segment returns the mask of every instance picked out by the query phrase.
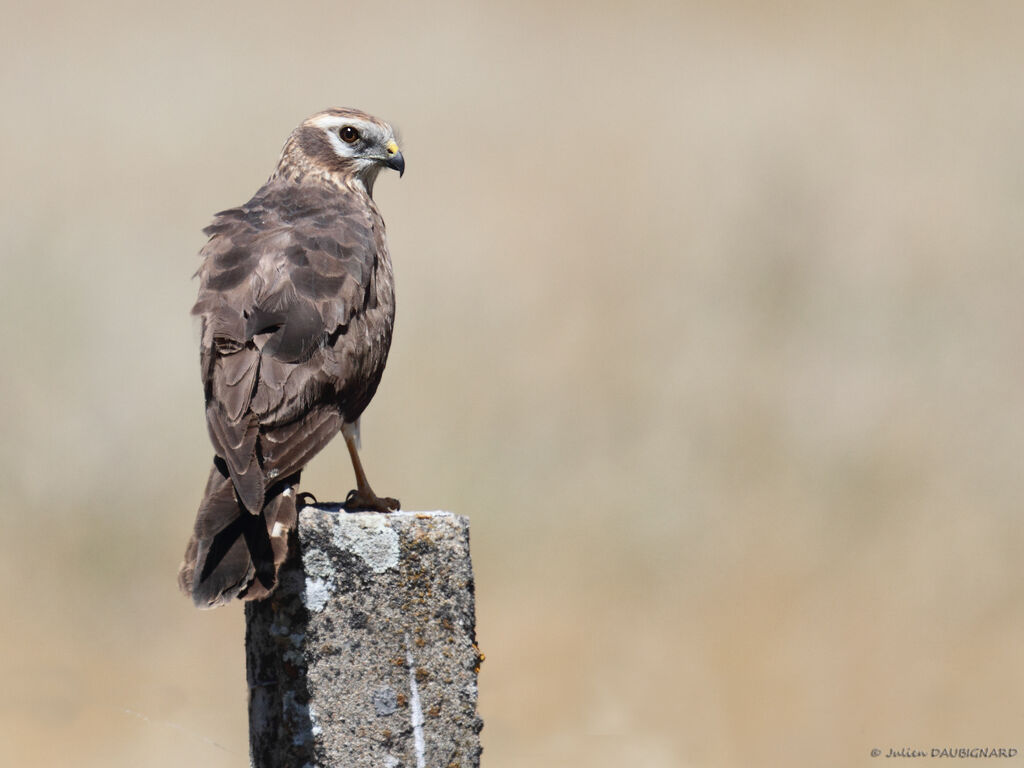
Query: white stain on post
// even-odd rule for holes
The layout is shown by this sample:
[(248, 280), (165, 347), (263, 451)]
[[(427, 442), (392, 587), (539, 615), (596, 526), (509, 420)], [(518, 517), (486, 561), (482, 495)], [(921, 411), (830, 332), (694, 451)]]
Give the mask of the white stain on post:
[(419, 696), (414, 659), (411, 652), (411, 647), (407, 633), (404, 638), (407, 653), (406, 657), (410, 678), (410, 699), (411, 723), (413, 728), (414, 748), (416, 756), (416, 768), (425, 768), (425, 742), (423, 728), (424, 721), (421, 701)]
[(314, 612), (319, 612), (325, 607), (331, 595), (330, 585), (324, 580), (310, 577), (306, 581), (304, 591), (302, 595), (302, 601), (307, 609)]
[(334, 527), (334, 543), (340, 548), (358, 555), (377, 574), (397, 566), (399, 559), (399, 544), (398, 533), (388, 525), (383, 515), (375, 514), (353, 515), (345, 520), (345, 524)]

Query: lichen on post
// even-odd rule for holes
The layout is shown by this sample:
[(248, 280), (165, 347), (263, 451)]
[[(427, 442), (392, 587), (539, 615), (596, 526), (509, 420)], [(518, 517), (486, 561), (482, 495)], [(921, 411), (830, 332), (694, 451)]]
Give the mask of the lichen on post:
[(446, 512), (348, 514), (321, 506), (306, 506), (300, 513), (294, 552), (282, 569), (279, 587), (268, 599), (246, 604), (246, 651), (249, 688), (250, 748), (253, 768), (285, 766), (344, 766), (348, 768), (471, 768), (479, 765), (481, 720), (477, 714), (477, 675), (482, 657), (475, 639), (474, 583), (469, 555), (469, 519)]

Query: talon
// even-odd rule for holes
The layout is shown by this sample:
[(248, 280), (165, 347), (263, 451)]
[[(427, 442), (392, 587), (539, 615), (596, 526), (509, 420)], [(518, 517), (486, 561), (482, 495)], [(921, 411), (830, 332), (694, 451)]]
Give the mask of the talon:
[(306, 492), (301, 492), (296, 495), (296, 506), (300, 509), (307, 506), (313, 506), (318, 503), (316, 498), (312, 493)]
[(346, 512), (371, 511), (382, 513), (388, 513), (396, 511), (400, 508), (399, 500), (388, 497), (379, 497), (371, 491), (362, 491), (354, 488), (347, 496), (343, 506)]

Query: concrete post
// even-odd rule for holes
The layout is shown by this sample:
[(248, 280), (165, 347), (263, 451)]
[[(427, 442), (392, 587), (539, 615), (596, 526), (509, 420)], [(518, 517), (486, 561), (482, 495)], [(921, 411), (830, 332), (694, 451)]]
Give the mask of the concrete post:
[(249, 687), (250, 751), (253, 768), (477, 768), (480, 757), (479, 733), (483, 724), (476, 712), (478, 667), (483, 658), (475, 642), (474, 586), (469, 550), (469, 520), (447, 512), (382, 514), (337, 512), (321, 505), (300, 510), (297, 549), (282, 568), (279, 586), (269, 599), (246, 604), (246, 652)]

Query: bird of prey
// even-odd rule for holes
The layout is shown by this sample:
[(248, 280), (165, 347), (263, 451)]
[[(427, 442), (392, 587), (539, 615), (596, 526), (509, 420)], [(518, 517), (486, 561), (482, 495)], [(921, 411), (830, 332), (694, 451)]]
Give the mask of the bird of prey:
[(288, 533), (297, 524), (296, 487), (302, 469), (340, 430), (349, 450), (357, 486), (347, 497), (344, 509), (388, 512), (399, 508), (399, 501), (374, 494), (358, 457), (359, 419), (378, 387), (389, 351), (395, 310), (393, 273), (382, 220), (372, 196), (375, 179), (384, 167), (404, 173), (404, 160), (390, 125), (355, 109), (330, 109), (306, 119), (287, 139), (275, 172), (245, 205), (218, 213), (204, 232), (210, 237), (200, 255), (198, 300), (191, 311), (201, 319), (201, 375), (205, 391), (207, 429), (216, 455), (179, 574), (179, 586), (201, 608), (213, 607), (237, 599), (259, 599), (271, 594), (288, 549)]

